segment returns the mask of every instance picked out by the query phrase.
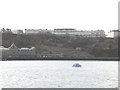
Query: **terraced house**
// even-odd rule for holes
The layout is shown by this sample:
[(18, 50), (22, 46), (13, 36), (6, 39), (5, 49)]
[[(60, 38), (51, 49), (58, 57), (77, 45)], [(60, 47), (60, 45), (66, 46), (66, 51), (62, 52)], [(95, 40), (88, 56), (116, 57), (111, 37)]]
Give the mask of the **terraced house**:
[(0, 46), (0, 52), (2, 52), (1, 56), (2, 54), (1, 58), (4, 59), (15, 59), (13, 58), (18, 59), (16, 58), (21, 59), (25, 59), (29, 57), (30, 58), (32, 58), (36, 56), (36, 48), (35, 47), (27, 48), (19, 48), (13, 43), (10, 47), (6, 48), (4, 46)]

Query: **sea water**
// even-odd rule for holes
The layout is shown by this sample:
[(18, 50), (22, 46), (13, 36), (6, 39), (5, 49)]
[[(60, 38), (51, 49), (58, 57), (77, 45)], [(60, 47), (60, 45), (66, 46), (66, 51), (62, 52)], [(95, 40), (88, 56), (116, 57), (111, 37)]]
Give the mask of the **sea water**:
[[(114, 88), (118, 87), (118, 62), (116, 61), (0, 61), (0, 88)], [(78, 63), (83, 67), (72, 67), (74, 63)]]

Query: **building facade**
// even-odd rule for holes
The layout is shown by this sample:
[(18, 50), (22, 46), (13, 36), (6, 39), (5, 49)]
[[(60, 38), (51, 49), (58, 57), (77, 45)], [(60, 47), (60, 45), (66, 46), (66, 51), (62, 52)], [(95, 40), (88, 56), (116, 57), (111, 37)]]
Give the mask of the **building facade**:
[(53, 30), (52, 34), (61, 35), (67, 35), (65, 34), (72, 35), (77, 35), (83, 37), (106, 37), (105, 32), (103, 30), (99, 30), (93, 31), (94, 30), (88, 31), (87, 30), (83, 31), (81, 29), (81, 31), (74, 29), (54, 29), (54, 32)]
[(110, 38), (114, 38), (119, 36), (120, 35), (120, 31), (118, 30), (110, 30), (112, 31), (108, 32), (107, 37)]
[(25, 34), (34, 34), (45, 33), (50, 32), (50, 30), (44, 29), (25, 29)]
[(31, 58), (36, 56), (36, 51), (35, 47), (29, 48), (19, 48), (13, 43), (10, 47), (6, 48), (2, 46), (0, 46), (0, 50), (2, 53), (2, 58), (8, 59), (12, 58), (10, 59), (15, 59), (13, 58), (17, 59), (15, 58), (22, 59)]
[(23, 34), (23, 30), (17, 30), (17, 34)]
[(48, 59), (46, 58), (51, 59), (52, 57), (52, 59), (56, 58), (60, 58), (64, 56), (61, 54), (41, 54), (43, 53), (40, 54), (36, 53), (36, 48), (35, 47), (27, 48), (19, 48), (13, 43), (10, 47), (6, 48), (4, 46), (0, 46), (0, 60), (33, 60), (44, 59)]

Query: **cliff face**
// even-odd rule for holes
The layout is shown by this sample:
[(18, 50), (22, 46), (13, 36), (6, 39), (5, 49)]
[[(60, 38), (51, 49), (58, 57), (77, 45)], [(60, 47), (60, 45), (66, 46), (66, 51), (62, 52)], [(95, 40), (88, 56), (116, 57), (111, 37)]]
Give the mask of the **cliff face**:
[(72, 36), (66, 35), (68, 36), (63, 35), (61, 36), (53, 35), (49, 33), (43, 34), (33, 34), (27, 35), (23, 34), (19, 35), (9, 33), (5, 33), (3, 34), (2, 35), (2, 44), (4, 47), (8, 47), (13, 43), (15, 43), (19, 48), (26, 47), (36, 47), (37, 53), (40, 54), (61, 54), (66, 58), (72, 58), (91, 57), (117, 57), (118, 55), (118, 38), (112, 38), (114, 39), (106, 38), (92, 38), (76, 36)]

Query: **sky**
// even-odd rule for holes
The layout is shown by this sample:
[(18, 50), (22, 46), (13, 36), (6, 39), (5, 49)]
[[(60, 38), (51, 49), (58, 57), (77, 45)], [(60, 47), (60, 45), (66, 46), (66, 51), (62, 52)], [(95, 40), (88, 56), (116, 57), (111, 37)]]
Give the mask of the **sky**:
[(0, 0), (0, 28), (9, 28), (14, 30), (17, 29), (45, 29), (64, 28), (74, 28), (78, 30), (101, 30), (101, 29), (105, 31), (105, 32), (109, 32), (109, 31), (114, 29), (118, 29), (118, 4), (119, 0)]

